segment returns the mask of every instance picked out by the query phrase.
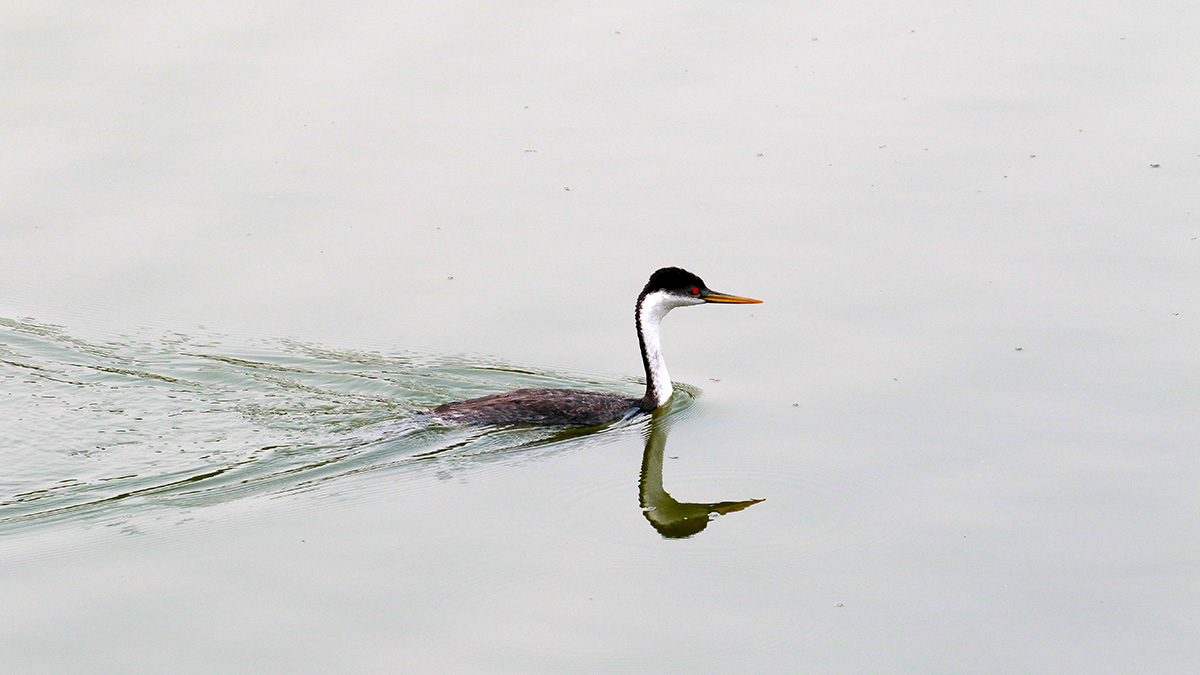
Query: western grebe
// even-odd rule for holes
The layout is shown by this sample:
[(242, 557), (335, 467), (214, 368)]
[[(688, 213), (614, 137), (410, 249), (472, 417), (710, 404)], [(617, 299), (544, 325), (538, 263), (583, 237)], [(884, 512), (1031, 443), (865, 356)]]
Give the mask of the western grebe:
[(588, 427), (606, 424), (638, 412), (648, 412), (664, 405), (671, 399), (673, 389), (660, 346), (660, 325), (664, 316), (673, 308), (709, 303), (758, 303), (762, 301), (711, 291), (698, 276), (678, 267), (666, 267), (654, 272), (638, 297), (635, 309), (635, 321), (646, 377), (646, 394), (639, 399), (598, 392), (562, 389), (522, 389), (459, 402), (446, 403), (433, 409), (431, 413), (448, 421), (479, 424), (525, 424)]

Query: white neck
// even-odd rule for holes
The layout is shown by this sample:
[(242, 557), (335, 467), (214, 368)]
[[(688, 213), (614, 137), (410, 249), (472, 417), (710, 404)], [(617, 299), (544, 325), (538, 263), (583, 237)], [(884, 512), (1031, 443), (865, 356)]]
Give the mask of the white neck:
[(645, 296), (637, 309), (637, 323), (641, 348), (646, 371), (647, 383), (646, 403), (652, 402), (655, 408), (663, 406), (671, 399), (673, 388), (661, 349), (660, 334), (661, 321), (668, 312), (679, 304), (667, 295), (655, 292)]

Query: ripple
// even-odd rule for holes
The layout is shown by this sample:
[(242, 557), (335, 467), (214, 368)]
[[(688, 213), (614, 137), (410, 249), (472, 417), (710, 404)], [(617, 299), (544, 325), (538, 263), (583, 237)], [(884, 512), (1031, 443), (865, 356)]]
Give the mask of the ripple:
[[(0, 392), (16, 421), (0, 432), (0, 440), (11, 452), (5, 477), (0, 478), (0, 531), (74, 520), (99, 520), (210, 505), (253, 495), (285, 495), (321, 490), (346, 479), (376, 473), (416, 476), (470, 474), (474, 479), (565, 450), (602, 442), (623, 425), (597, 433), (593, 430), (445, 427), (413, 413), (444, 401), (528, 386), (589, 388), (632, 393), (636, 381), (514, 367), (491, 360), (339, 350), (293, 341), (238, 344), (216, 335), (125, 336), (99, 344), (72, 337), (60, 327), (0, 317)], [(683, 386), (675, 406), (681, 414), (691, 405), (697, 390)]]

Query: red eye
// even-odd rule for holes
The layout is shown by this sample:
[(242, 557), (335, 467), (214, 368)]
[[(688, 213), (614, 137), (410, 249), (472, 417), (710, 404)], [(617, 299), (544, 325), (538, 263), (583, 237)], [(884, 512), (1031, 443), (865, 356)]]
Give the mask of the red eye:
[(700, 291), (699, 287), (693, 287), (691, 290), (691, 294), (694, 295), (698, 295)]

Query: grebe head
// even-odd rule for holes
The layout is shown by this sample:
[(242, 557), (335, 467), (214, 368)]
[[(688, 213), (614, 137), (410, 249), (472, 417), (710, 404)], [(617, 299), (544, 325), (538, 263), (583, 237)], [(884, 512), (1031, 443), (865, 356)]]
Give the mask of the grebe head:
[(709, 303), (723, 303), (746, 304), (762, 303), (758, 300), (722, 293), (710, 290), (698, 276), (678, 267), (666, 267), (658, 270), (652, 274), (641, 295), (644, 300), (653, 297), (655, 305), (664, 313), (676, 307)]
[(659, 334), (661, 321), (669, 311), (677, 307), (710, 303), (736, 303), (741, 304), (758, 303), (762, 301), (711, 291), (698, 276), (677, 267), (666, 267), (654, 272), (639, 296), (636, 307), (636, 327), (647, 377), (647, 391), (640, 406), (647, 411), (666, 405), (671, 397), (673, 389), (662, 353)]

